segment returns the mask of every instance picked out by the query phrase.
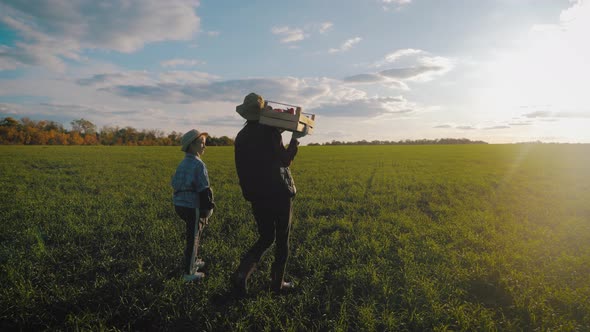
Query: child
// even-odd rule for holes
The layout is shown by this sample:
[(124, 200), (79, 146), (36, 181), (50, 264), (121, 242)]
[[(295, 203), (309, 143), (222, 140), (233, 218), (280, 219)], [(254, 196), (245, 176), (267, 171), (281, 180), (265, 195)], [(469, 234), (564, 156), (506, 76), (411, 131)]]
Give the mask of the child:
[(174, 192), (173, 199), (176, 213), (186, 222), (186, 244), (183, 262), (183, 279), (188, 282), (202, 279), (205, 275), (197, 270), (206, 264), (197, 256), (199, 242), (203, 229), (212, 213), (214, 207), (213, 196), (210, 187), (206, 165), (200, 158), (204, 153), (207, 134), (193, 129), (184, 134), (181, 140), (181, 150), (185, 152), (185, 157), (178, 166), (171, 182)]

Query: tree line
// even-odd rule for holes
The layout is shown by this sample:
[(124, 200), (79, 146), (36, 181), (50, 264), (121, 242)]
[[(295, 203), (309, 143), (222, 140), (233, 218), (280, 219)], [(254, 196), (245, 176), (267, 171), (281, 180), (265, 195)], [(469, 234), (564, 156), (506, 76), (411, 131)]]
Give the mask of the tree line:
[[(133, 127), (105, 126), (99, 129), (91, 122), (82, 118), (70, 122), (72, 129), (68, 130), (59, 122), (43, 120), (35, 121), (25, 117), (18, 120), (11, 117), (0, 118), (0, 144), (50, 145), (119, 145), (142, 146), (171, 146), (180, 145), (181, 138), (183, 133), (174, 131), (167, 133), (157, 129), (139, 130)], [(231, 146), (235, 142), (227, 136), (216, 137), (212, 136), (207, 138), (206, 144), (210, 146)]]
[(478, 140), (474, 141), (466, 138), (441, 138), (439, 139), (425, 139), (411, 140), (409, 139), (396, 141), (380, 140), (375, 140), (369, 141), (365, 140), (348, 142), (346, 141), (341, 141), (333, 140), (333, 141), (320, 144), (321, 143), (312, 143), (308, 144), (309, 146), (330, 145), (422, 145), (445, 144), (488, 144), (487, 142)]
[[(157, 129), (139, 130), (133, 127), (105, 126), (99, 129), (94, 123), (83, 118), (70, 121), (71, 130), (65, 129), (61, 123), (53, 121), (44, 120), (36, 121), (26, 117), (17, 120), (11, 117), (0, 118), (0, 144), (49, 145), (119, 145), (142, 146), (175, 146), (179, 145), (183, 133), (174, 131), (167, 133)], [(375, 140), (369, 141), (365, 140), (348, 142), (335, 140), (323, 143), (309, 143), (308, 146), (333, 145), (414, 145), (437, 144), (488, 144), (483, 141), (474, 141), (464, 138), (439, 138), (441, 139), (398, 140), (400, 141)], [(206, 144), (210, 146), (231, 146), (235, 141), (227, 136), (216, 137), (211, 135), (207, 140)]]

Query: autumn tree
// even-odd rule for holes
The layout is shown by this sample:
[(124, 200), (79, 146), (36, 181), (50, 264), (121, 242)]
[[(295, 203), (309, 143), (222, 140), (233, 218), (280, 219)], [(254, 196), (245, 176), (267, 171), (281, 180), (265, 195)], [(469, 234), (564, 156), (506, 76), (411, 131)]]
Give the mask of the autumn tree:
[[(59, 122), (44, 120), (36, 121), (26, 117), (19, 121), (11, 117), (0, 118), (0, 144), (57, 145), (132, 145), (151, 146), (156, 145), (165, 146), (180, 145), (182, 133), (174, 131), (169, 134), (157, 129), (141, 130), (128, 126), (123, 128), (117, 126), (113, 127), (103, 126), (98, 132), (93, 122), (83, 119), (71, 121), (72, 131), (67, 131)], [(218, 137), (211, 136), (207, 138), (207, 144), (224, 146), (233, 145), (233, 139), (226, 136)]]
[(71, 121), (70, 123), (72, 126), (72, 130), (81, 133), (82, 135), (89, 134), (94, 134), (96, 131), (96, 125), (89, 121), (85, 119), (81, 118), (81, 119)]

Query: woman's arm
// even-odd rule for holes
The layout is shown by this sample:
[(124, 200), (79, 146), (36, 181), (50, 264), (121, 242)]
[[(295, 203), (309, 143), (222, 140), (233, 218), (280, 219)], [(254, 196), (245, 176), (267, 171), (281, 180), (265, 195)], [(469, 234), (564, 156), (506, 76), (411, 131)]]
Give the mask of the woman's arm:
[(274, 154), (278, 156), (282, 166), (285, 167), (289, 167), (295, 156), (297, 154), (299, 142), (298, 143), (297, 139), (292, 138), (287, 148), (285, 148), (282, 142), (282, 137), (278, 129), (272, 128), (271, 131), (271, 138), (272, 150)]

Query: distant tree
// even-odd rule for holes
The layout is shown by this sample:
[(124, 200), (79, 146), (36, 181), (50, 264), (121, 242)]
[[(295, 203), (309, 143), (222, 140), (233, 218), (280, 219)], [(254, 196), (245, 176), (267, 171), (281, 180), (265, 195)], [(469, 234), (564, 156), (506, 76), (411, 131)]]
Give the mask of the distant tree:
[(208, 136), (206, 142), (207, 145), (212, 146), (232, 146), (234, 145), (234, 141), (230, 138), (227, 136), (223, 136), (218, 138), (213, 136)]
[(53, 131), (59, 132), (63, 132), (64, 130), (63, 125), (54, 121), (47, 121), (45, 125), (43, 129), (43, 130), (50, 131), (55, 130)]
[(70, 123), (72, 126), (72, 131), (76, 131), (82, 134), (94, 134), (96, 131), (96, 125), (95, 125), (91, 122), (82, 118), (80, 119), (71, 121)]
[(0, 126), (5, 127), (17, 127), (19, 124), (19, 122), (15, 119), (11, 117), (5, 117), (7, 118), (3, 118), (0, 122)]
[[(400, 140), (396, 142), (394, 141), (384, 141), (374, 140), (370, 142), (365, 140), (349, 142), (344, 142), (333, 140), (330, 142), (323, 143), (322, 145), (423, 145), (446, 144), (486, 144), (488, 143), (480, 140), (474, 141), (464, 138), (459, 139), (453, 138), (445, 138), (443, 139), (427, 139), (409, 140), (411, 139)], [(319, 143), (311, 143), (307, 145), (319, 145)]]
[(69, 136), (68, 143), (71, 145), (82, 145), (84, 142), (84, 138), (76, 131), (72, 131)]

